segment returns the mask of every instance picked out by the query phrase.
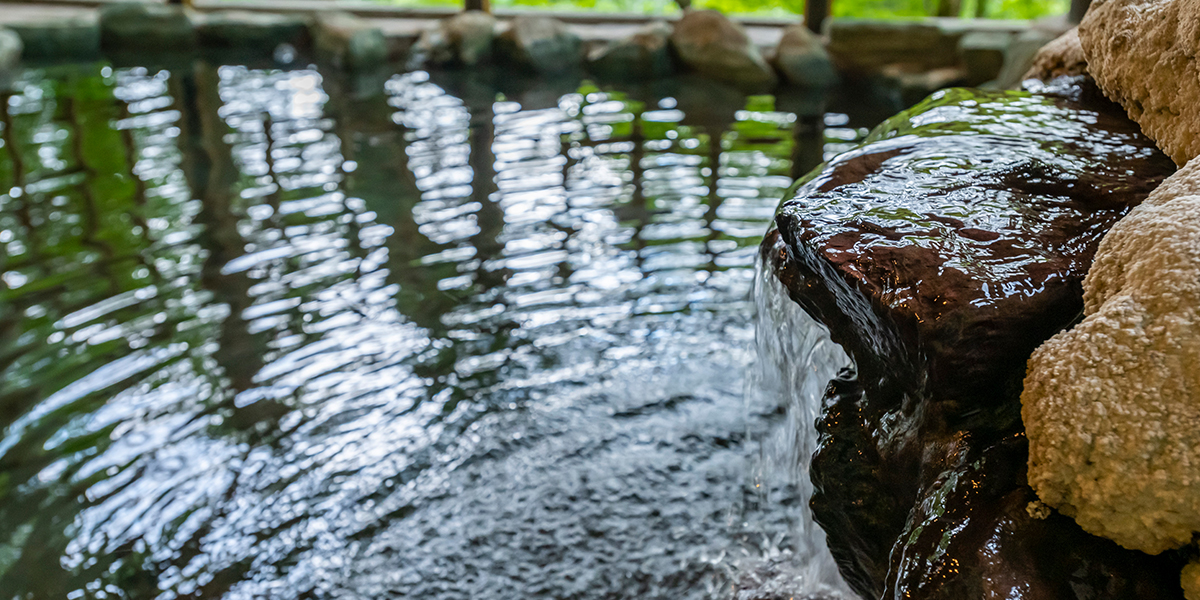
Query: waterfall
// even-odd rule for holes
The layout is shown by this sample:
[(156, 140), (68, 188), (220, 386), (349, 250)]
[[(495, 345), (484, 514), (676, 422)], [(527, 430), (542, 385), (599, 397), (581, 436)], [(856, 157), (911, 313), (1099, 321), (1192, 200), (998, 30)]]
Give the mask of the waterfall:
[(802, 502), (793, 521), (789, 565), (776, 565), (767, 581), (754, 581), (755, 592), (750, 596), (767, 597), (783, 592), (797, 599), (857, 598), (843, 580), (825, 543), (825, 533), (813, 520), (807, 503), (814, 489), (808, 472), (817, 441), (816, 420), (820, 414), (823, 394), (828, 382), (851, 361), (841, 347), (831, 341), (827, 329), (811, 317), (794, 301), (760, 255), (755, 268), (754, 297), (756, 307), (755, 326), (757, 361), (748, 374), (745, 395), (747, 410), (783, 410), (785, 421), (761, 442), (761, 460), (757, 476), (766, 481), (779, 477), (792, 486)]

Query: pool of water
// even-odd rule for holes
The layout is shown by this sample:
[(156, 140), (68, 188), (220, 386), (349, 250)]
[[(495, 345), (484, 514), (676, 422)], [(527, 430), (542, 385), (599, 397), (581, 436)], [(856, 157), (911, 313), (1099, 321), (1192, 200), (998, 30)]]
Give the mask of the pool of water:
[(422, 71), (362, 82), (306, 69), (280, 70), (198, 64), (163, 70), (95, 64), (28, 70), (0, 100), (0, 598), (653, 598), (770, 597), (794, 579), (804, 487), (793, 467), (797, 422), (777, 397), (743, 390), (755, 358), (752, 289), (757, 245), (792, 177), (863, 136), (843, 113), (798, 117), (767, 97), (712, 99), (666, 85), (627, 93), (584, 84), (565, 90), (434, 78)]

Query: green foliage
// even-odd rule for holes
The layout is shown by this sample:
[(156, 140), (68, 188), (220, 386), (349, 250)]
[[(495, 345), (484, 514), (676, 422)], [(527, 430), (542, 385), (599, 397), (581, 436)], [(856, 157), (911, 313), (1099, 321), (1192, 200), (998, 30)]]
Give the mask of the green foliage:
[(934, 2), (927, 0), (830, 0), (832, 14), (836, 17), (865, 18), (896, 18), (919, 17), (934, 14)]
[[(563, 11), (600, 12), (623, 12), (656, 15), (664, 15), (678, 12), (678, 7), (674, 0), (493, 0), (492, 7), (509, 8), (540, 8)], [(415, 0), (399, 0), (401, 3)], [(444, 0), (431, 0), (435, 2), (441, 2)]]
[[(623, 12), (654, 15), (677, 14), (679, 10), (675, 0), (493, 0), (492, 6), (498, 8), (536, 8), (561, 11), (600, 12)], [(966, 17), (979, 16), (998, 19), (1032, 19), (1066, 13), (1070, 0), (962, 0), (960, 15)], [(856, 18), (912, 18), (934, 15), (937, 0), (830, 0), (832, 13), (835, 17)], [(764, 16), (791, 17), (803, 13), (806, 0), (692, 0), (696, 8), (715, 9), (730, 14)], [(461, 6), (461, 0), (378, 0), (384, 3), (402, 6)], [(981, 15), (978, 8), (981, 1), (984, 5)]]

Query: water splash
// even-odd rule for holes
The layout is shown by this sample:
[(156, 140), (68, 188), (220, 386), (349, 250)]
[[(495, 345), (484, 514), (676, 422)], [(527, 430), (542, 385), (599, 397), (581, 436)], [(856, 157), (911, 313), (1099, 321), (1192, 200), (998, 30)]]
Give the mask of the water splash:
[(841, 348), (830, 340), (828, 330), (812, 318), (794, 301), (760, 256), (756, 263), (753, 293), (756, 307), (755, 328), (757, 363), (747, 372), (745, 399), (749, 413), (772, 410), (785, 412), (784, 421), (761, 442), (757, 477), (761, 481), (786, 481), (795, 488), (795, 495), (802, 501), (794, 519), (790, 548), (770, 548), (762, 554), (768, 561), (742, 573), (740, 584), (742, 598), (797, 598), (816, 599), (857, 597), (844, 582), (825, 543), (825, 533), (813, 520), (807, 502), (814, 492), (808, 469), (818, 441), (815, 423), (820, 412), (824, 388), (838, 372), (852, 363)]

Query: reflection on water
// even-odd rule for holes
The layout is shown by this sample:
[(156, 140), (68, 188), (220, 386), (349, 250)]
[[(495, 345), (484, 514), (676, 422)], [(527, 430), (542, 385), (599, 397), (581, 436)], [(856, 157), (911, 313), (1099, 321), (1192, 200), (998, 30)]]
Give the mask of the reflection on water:
[(786, 560), (792, 524), (803, 509), (792, 481), (772, 468), (759, 445), (783, 418), (774, 404), (742, 400), (742, 374), (753, 355), (750, 291), (756, 245), (802, 157), (832, 152), (861, 135), (836, 114), (806, 125), (759, 97), (724, 122), (691, 120), (669, 96), (641, 102), (589, 86), (534, 107), (477, 88), (451, 93), (421, 72), (392, 77), (377, 94), (310, 70), (283, 72), (230, 67), (154, 71), (93, 66), (28, 72), (0, 109), (0, 598), (498, 598), (709, 597), (728, 593), (744, 564)]

